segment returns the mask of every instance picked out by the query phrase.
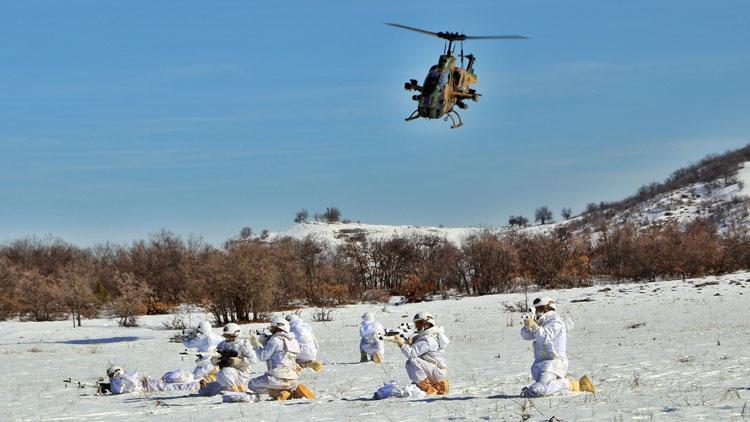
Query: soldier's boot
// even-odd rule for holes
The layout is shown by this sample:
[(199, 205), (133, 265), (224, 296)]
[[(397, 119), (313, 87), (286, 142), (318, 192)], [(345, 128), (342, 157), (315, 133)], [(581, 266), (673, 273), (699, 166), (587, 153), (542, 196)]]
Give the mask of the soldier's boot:
[(360, 363), (363, 363), (368, 362), (368, 357), (367, 353), (363, 352), (361, 352), (360, 355)]
[(375, 353), (372, 357), (372, 362), (373, 362), (378, 364), (382, 362), (382, 358), (380, 354), (379, 353)]
[(213, 382), (217, 380), (217, 375), (219, 370), (218, 366), (216, 366), (202, 379), (205, 380), (207, 384), (208, 383)]
[(583, 375), (579, 380), (579, 385), (580, 391), (594, 393), (595, 395), (596, 391), (596, 390), (591, 379), (586, 375)]
[(243, 385), (233, 384), (230, 386), (230, 390), (234, 392), (246, 392), (248, 391), (247, 386)]
[(432, 385), (435, 389), (438, 395), (445, 395), (449, 394), (450, 390), (450, 385), (448, 380), (444, 379), (435, 383), (432, 383)]
[(310, 400), (312, 400), (315, 396), (315, 395), (308, 387), (303, 384), (300, 383), (294, 391), (293, 396), (293, 398), (304, 398)]
[(571, 378), (568, 380), (570, 384), (570, 391), (573, 392), (580, 392), (581, 390), (579, 380), (578, 380), (574, 378)]
[(322, 362), (318, 361), (311, 361), (313, 362), (309, 362), (308, 367), (315, 371), (316, 372), (321, 372), (324, 368), (324, 366)]
[(292, 392), (287, 390), (269, 390), (269, 395), (273, 398), (278, 401), (282, 401), (287, 400), (292, 396)]
[(416, 384), (420, 389), (429, 395), (433, 395), (437, 394), (437, 390), (435, 389), (428, 379), (425, 379), (420, 382)]

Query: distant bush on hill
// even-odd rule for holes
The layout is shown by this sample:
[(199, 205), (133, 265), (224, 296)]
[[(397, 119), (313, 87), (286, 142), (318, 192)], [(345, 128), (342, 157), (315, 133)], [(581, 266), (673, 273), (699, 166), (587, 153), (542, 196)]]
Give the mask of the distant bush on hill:
[(588, 204), (584, 213), (585, 220), (581, 224), (589, 223), (601, 216), (610, 217), (616, 213), (638, 205), (659, 195), (697, 183), (710, 183), (720, 179), (726, 182), (737, 173), (741, 164), (750, 160), (750, 144), (741, 148), (728, 151), (723, 154), (714, 154), (706, 156), (698, 162), (676, 170), (663, 182), (653, 182), (638, 189), (637, 193), (620, 201), (593, 203)]

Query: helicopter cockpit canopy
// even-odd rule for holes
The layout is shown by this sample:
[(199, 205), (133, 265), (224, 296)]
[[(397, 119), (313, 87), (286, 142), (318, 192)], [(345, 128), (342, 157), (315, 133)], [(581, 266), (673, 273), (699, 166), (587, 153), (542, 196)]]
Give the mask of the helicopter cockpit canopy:
[(420, 117), (437, 118), (444, 114), (444, 102), (443, 93), (450, 80), (450, 72), (446, 70), (439, 70), (436, 66), (429, 72), (424, 82), (418, 110)]
[(423, 93), (430, 95), (436, 92), (442, 92), (448, 84), (450, 77), (450, 72), (446, 70), (442, 71), (435, 69), (429, 72), (424, 82), (423, 87)]

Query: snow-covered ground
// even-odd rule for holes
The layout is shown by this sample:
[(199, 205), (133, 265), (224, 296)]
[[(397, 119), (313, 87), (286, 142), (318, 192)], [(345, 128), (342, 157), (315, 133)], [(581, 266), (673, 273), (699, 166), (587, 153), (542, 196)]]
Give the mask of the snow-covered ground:
[[(643, 284), (601, 285), (589, 288), (542, 292), (558, 297), (559, 311), (575, 320), (575, 329), (569, 333), (568, 354), (575, 375), (590, 374), (599, 390), (596, 396), (585, 393), (530, 401), (516, 397), (521, 387), (530, 382), (531, 344), (519, 339), (520, 314), (507, 312), (502, 304), (519, 302), (524, 295), (514, 294), (467, 298), (397, 306), (353, 305), (336, 309), (333, 322), (310, 322), (311, 309), (302, 312), (317, 334), (326, 371), (318, 374), (305, 372), (302, 380), (318, 394), (316, 400), (222, 404), (219, 397), (189, 397), (179, 392), (96, 397), (89, 391), (64, 386), (63, 379), (69, 377), (94, 381), (111, 362), (155, 376), (174, 368), (191, 368), (191, 361), (180, 356), (181, 346), (167, 341), (175, 332), (161, 328), (161, 322), (169, 316), (143, 317), (139, 328), (120, 328), (114, 320), (86, 320), (82, 328), (72, 328), (69, 321), (39, 323), (10, 321), (0, 323), (0, 341), (3, 420), (239, 420), (388, 420), (411, 421), (436, 420), (521, 420), (524, 413), (532, 420), (600, 421), (649, 420), (743, 420), (750, 416), (750, 319), (747, 315), (750, 292), (750, 272), (717, 277)], [(403, 357), (392, 344), (387, 344), (385, 364), (358, 364), (358, 326), (362, 312), (370, 310), (388, 327), (410, 319), (419, 309), (433, 312), (452, 340), (448, 351), (452, 395), (421, 400), (397, 399), (374, 401), (371, 394), (384, 382), (393, 379), (406, 382)], [(191, 314), (196, 323), (207, 314)]]
[[(348, 239), (364, 236), (369, 240), (385, 240), (396, 237), (423, 236), (435, 236), (444, 238), (458, 246), (468, 237), (488, 230), (495, 233), (511, 230), (510, 228), (480, 227), (454, 228), (444, 227), (401, 225), (403, 226), (370, 224), (354, 222), (340, 223), (308, 222), (310, 223), (296, 224), (284, 230), (269, 234), (269, 240), (285, 237), (291, 237), (297, 239), (303, 239), (309, 236), (332, 246), (339, 246)], [(528, 233), (546, 233), (554, 230), (558, 223), (529, 226), (518, 230)]]

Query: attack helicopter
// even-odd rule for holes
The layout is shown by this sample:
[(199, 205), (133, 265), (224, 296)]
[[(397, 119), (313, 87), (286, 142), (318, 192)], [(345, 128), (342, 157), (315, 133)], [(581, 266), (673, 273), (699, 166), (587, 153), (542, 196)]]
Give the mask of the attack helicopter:
[[(477, 58), (472, 54), (464, 55), (463, 44), (464, 40), (498, 39), (528, 39), (528, 37), (516, 35), (470, 36), (456, 32), (434, 32), (395, 23), (386, 23), (387, 25), (441, 38), (448, 41), (443, 52), (440, 56), (437, 65), (432, 65), (421, 87), (416, 79), (412, 79), (403, 86), (406, 90), (419, 92), (412, 96), (412, 100), (417, 101), (417, 109), (404, 120), (409, 121), (420, 118), (435, 119), (445, 116), (443, 121), (451, 120), (453, 129), (463, 126), (461, 117), (454, 107), (464, 110), (469, 107), (464, 100), (478, 101), (480, 94), (470, 86), (477, 82), (477, 76), (474, 71), (474, 64)], [(460, 55), (460, 67), (457, 63), (454, 43), (461, 43)], [(469, 62), (464, 69), (464, 59)]]

